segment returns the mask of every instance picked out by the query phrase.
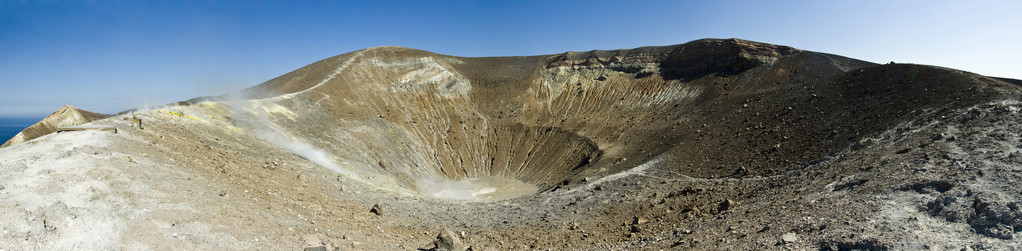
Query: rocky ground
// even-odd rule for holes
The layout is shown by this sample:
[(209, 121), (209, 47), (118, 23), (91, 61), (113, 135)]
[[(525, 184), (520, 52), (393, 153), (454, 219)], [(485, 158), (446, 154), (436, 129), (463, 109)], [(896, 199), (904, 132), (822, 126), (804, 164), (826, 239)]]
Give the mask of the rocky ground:
[[(1022, 245), (1014, 235), (1022, 230), (1021, 191), (1016, 184), (1022, 170), (1019, 88), (1003, 81), (954, 70), (914, 65), (876, 65), (831, 55), (738, 40), (700, 40), (686, 45), (515, 58), (457, 58), (392, 47), (370, 49), (323, 60), (249, 90), (276, 94), (205, 98), (144, 111), (134, 111), (92, 123), (117, 126), (119, 132), (85, 131), (54, 133), (0, 150), (0, 249), (298, 249), (317, 247), (361, 250), (456, 249), (632, 249), (1009, 250)], [(131, 118), (142, 118), (143, 128), (131, 127)]]

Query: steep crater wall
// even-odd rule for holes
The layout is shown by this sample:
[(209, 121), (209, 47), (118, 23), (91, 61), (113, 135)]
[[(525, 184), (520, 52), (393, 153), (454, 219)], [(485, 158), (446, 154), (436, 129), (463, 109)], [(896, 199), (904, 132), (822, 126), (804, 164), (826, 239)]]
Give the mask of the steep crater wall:
[[(677, 109), (690, 103), (700, 90), (676, 80), (664, 80), (657, 75), (636, 77), (641, 72), (621, 70), (620, 65), (568, 66), (545, 68), (541, 63), (544, 57), (509, 58), (486, 64), (485, 59), (451, 57), (402, 48), (382, 47), (347, 55), (348, 61), (336, 64), (338, 76), (307, 89), (269, 98), (296, 112), (298, 120), (320, 121), (312, 126), (281, 117), (276, 123), (312, 136), (339, 158), (361, 169), (391, 178), (400, 186), (426, 194), (436, 193), (428, 186), (446, 186), (445, 181), (456, 182), (471, 180), (486, 183), (470, 189), (485, 190), (502, 184), (521, 183), (511, 187), (533, 186), (529, 189), (511, 189), (514, 197), (552, 189), (579, 179), (582, 172), (590, 176), (606, 175), (625, 168), (620, 164), (638, 151), (645, 155), (632, 161), (647, 159), (669, 149), (663, 146), (670, 138), (657, 138), (655, 142), (647, 142), (648, 134), (658, 133), (664, 126), (655, 118), (667, 108)], [(510, 196), (495, 190), (484, 198), (502, 198)], [(294, 83), (278, 78), (262, 89), (273, 88), (273, 83)], [(642, 150), (632, 148), (629, 144), (656, 147)], [(644, 67), (655, 69), (657, 64), (644, 63)], [(329, 59), (320, 62), (340, 61)]]

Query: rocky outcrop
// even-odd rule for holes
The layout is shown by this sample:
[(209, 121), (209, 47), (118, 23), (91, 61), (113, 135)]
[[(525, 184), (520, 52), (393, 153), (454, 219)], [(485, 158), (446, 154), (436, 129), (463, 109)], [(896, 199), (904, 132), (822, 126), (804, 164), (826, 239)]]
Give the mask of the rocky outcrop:
[(593, 67), (600, 66), (627, 73), (638, 73), (636, 77), (642, 77), (657, 73), (663, 75), (665, 79), (694, 78), (711, 73), (718, 73), (722, 75), (731, 75), (764, 65), (771, 65), (784, 56), (801, 53), (803, 51), (789, 47), (736, 39), (705, 39), (679, 45), (655, 47), (644, 47), (627, 50), (597, 50), (585, 52), (567, 52), (550, 57), (546, 62), (546, 68), (567, 67)]
[(28, 127), (10, 139), (0, 147), (5, 147), (25, 142), (35, 138), (43, 136), (54, 132), (61, 127), (79, 125), (106, 118), (111, 116), (103, 114), (96, 113), (80, 109), (71, 105), (65, 105), (42, 120)]
[(430, 250), (443, 251), (459, 251), (466, 250), (466, 247), (458, 236), (452, 231), (445, 227), (441, 232), (436, 238), (434, 242), (434, 248)]

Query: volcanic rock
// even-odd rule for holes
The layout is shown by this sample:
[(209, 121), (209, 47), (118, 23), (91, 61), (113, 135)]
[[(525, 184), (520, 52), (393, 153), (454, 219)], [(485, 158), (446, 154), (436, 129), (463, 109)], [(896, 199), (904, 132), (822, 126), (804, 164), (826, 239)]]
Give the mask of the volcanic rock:
[(796, 235), (796, 234), (789, 232), (784, 234), (783, 234), (780, 239), (782, 243), (793, 243), (797, 241), (798, 239)]
[(371, 207), (370, 212), (375, 214), (376, 215), (383, 215), (383, 210), (381, 205), (379, 204), (374, 204), (372, 208)]
[(448, 228), (444, 228), (436, 238), (434, 242), (434, 246), (433, 250), (440, 251), (461, 251), (466, 249), (467, 247), (455, 233)]

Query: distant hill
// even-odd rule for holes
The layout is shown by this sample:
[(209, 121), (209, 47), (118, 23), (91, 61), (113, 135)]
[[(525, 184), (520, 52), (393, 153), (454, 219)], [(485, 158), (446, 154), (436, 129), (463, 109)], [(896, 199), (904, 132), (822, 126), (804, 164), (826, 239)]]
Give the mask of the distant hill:
[(5, 147), (21, 143), (56, 131), (60, 127), (85, 124), (97, 120), (110, 117), (109, 115), (92, 112), (80, 109), (71, 105), (65, 105), (42, 120), (25, 129), (0, 146)]

